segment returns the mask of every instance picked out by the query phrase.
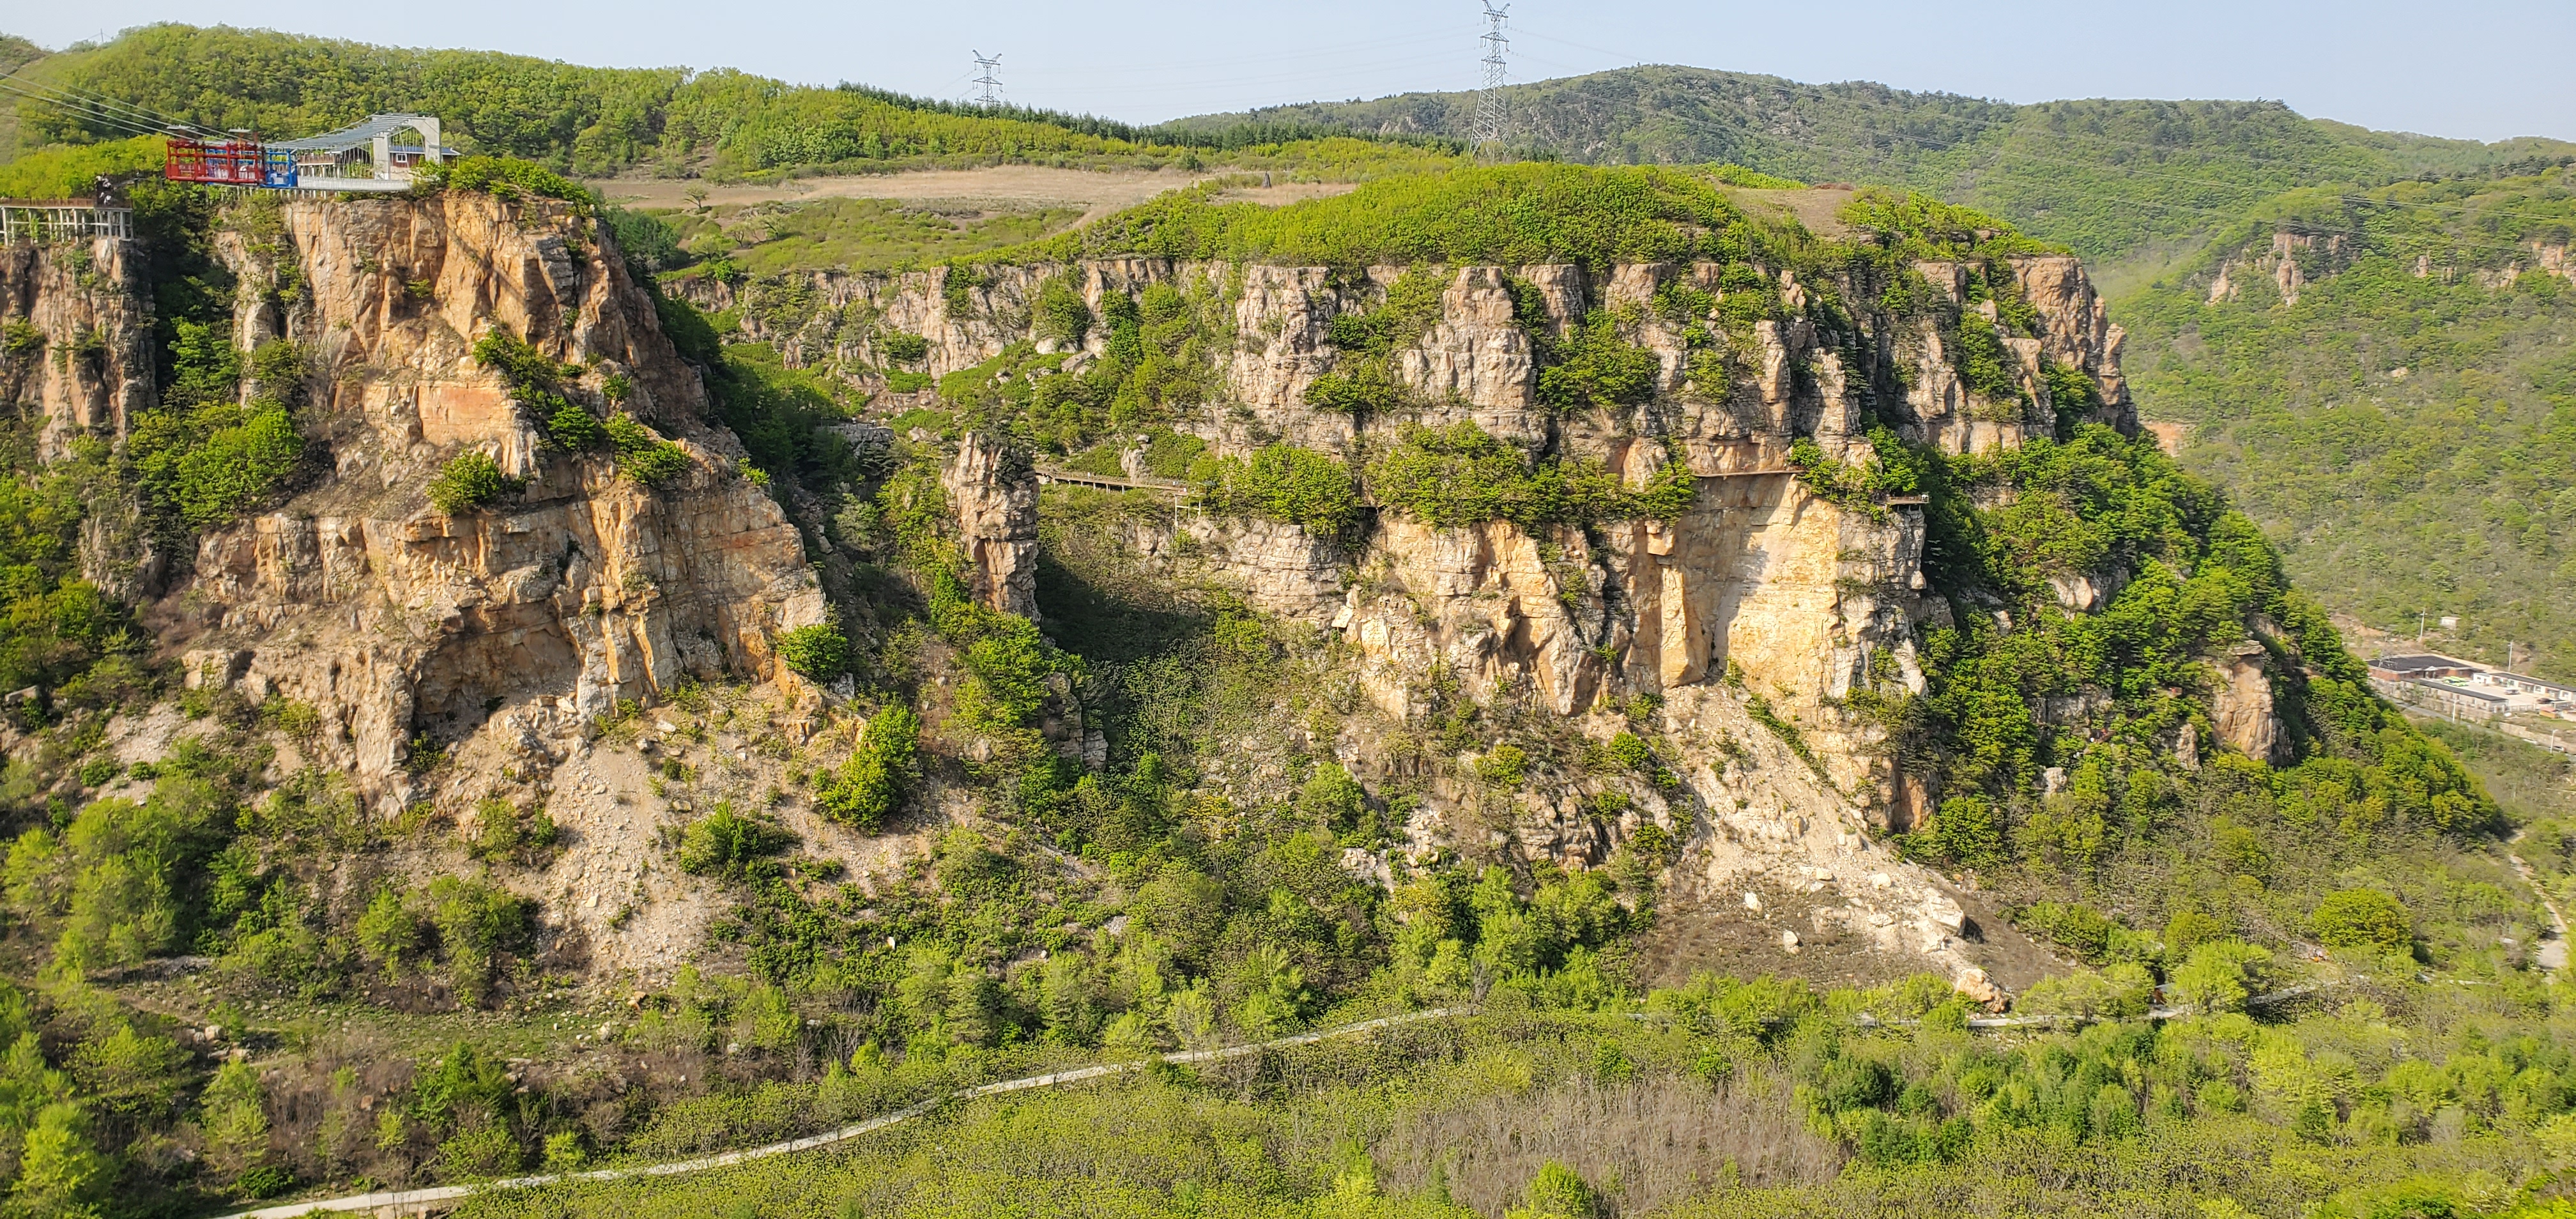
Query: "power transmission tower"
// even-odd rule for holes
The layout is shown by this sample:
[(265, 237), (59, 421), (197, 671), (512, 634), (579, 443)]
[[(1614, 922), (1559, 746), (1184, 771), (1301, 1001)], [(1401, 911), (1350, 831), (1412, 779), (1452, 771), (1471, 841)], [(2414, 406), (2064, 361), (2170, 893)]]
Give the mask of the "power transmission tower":
[(985, 57), (977, 50), (972, 53), (980, 74), (970, 82), (983, 87), (976, 104), (988, 108), (1000, 106), (1001, 102), (999, 91), (1002, 83), (995, 77), (994, 72), (999, 62), (999, 56)]
[(1485, 46), (1483, 85), (1480, 94), (1473, 145), (1480, 151), (1500, 144), (1504, 138), (1505, 106), (1503, 91), (1507, 75), (1505, 22), (1509, 3), (1496, 7), (1491, 0), (1484, 0), (1484, 12), (1489, 30), (1479, 39)]

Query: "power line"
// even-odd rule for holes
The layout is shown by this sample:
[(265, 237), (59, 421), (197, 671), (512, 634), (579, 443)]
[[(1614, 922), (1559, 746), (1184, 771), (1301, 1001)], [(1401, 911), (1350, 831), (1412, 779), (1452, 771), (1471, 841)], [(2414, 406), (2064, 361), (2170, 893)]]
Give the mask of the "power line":
[(1001, 105), (1001, 83), (994, 74), (1000, 60), (999, 56), (986, 57), (978, 50), (974, 50), (973, 57), (980, 74), (972, 79), (972, 83), (983, 86), (976, 104), (992, 109)]
[(15, 74), (0, 76), (0, 88), (26, 99), (68, 111), (76, 117), (147, 134), (160, 134), (168, 130), (190, 131), (201, 135), (216, 136), (220, 133), (137, 106), (59, 86), (43, 84)]
[(49, 84), (13, 74), (11, 78), (23, 87), (33, 89), (108, 113), (116, 113), (132, 119), (139, 119), (168, 130), (192, 131), (205, 136), (213, 137), (223, 134), (208, 127), (190, 122), (170, 114), (67, 84)]
[(1484, 13), (1488, 28), (1480, 39), (1486, 52), (1483, 58), (1483, 83), (1479, 101), (1473, 145), (1480, 151), (1502, 144), (1506, 115), (1504, 93), (1508, 66), (1506, 58), (1509, 42), (1504, 32), (1509, 4), (1496, 7), (1491, 0), (1484, 0)]

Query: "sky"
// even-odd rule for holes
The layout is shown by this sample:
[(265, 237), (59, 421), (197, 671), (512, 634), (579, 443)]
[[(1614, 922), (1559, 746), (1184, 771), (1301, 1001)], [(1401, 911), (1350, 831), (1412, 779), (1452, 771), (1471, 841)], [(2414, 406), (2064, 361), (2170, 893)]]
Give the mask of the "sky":
[[(2557, 0), (2410, 1), (2169, 0), (2157, 4), (2006, 0), (1847, 0), (1831, 8), (1773, 2), (1511, 0), (1509, 74), (1521, 82), (1654, 62), (1767, 73), (1813, 83), (1856, 79), (2019, 102), (2085, 97), (2280, 99), (2304, 114), (2377, 128), (2485, 140), (2528, 134), (2576, 139), (2576, 74), (2565, 69), (2576, 40), (2576, 2)], [(994, 57), (1009, 101), (1140, 122), (1264, 105), (1476, 87), (1481, 75), (1482, 0), (1308, 0), (1295, 6), (1138, 0), (1074, 5), (1011, 1), (710, 3), (706, 0), (443, 0), (435, 5), (373, 5), (321, 0), (91, 0), (0, 15), (0, 29), (55, 48), (154, 21), (251, 26), (397, 45), (486, 48), (604, 66), (730, 67), (800, 83), (861, 82), (917, 95), (963, 99), (973, 93), (973, 52)]]

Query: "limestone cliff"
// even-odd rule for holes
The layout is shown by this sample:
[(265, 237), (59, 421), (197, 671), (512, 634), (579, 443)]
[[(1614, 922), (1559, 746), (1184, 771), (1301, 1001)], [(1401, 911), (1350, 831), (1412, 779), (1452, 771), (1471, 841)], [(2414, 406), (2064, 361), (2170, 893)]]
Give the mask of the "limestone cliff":
[[(737, 442), (704, 422), (705, 389), (659, 330), (652, 304), (590, 222), (563, 206), (455, 192), (433, 197), (286, 202), (274, 240), (255, 242), (227, 233), (217, 248), (240, 281), (234, 332), (245, 350), (268, 337), (287, 337), (313, 353), (316, 398), (304, 427), (326, 450), (323, 475), (275, 509), (202, 535), (188, 577), (155, 607), (164, 647), (187, 652), (192, 672), (309, 702), (324, 718), (320, 752), (386, 801), (407, 799), (410, 741), (457, 749), (483, 731), (561, 739), (623, 698), (648, 698), (690, 678), (779, 676), (768, 642), (778, 629), (821, 620), (825, 606), (795, 529), (763, 490), (736, 473)], [(605, 457), (549, 451), (506, 379), (471, 356), (476, 338), (502, 328), (579, 374), (567, 391), (599, 403), (612, 377), (629, 387), (623, 407), (685, 446), (692, 466), (679, 482), (652, 490), (620, 477)], [(445, 462), (468, 449), (488, 452), (523, 489), (484, 509), (442, 514), (423, 490)]]
[[(1959, 453), (2020, 444), (2055, 427), (2051, 366), (2089, 382), (2093, 421), (2137, 429), (2120, 364), (2122, 336), (2074, 258), (2028, 255), (2009, 264), (2032, 323), (2001, 338), (2012, 394), (1972, 389), (1947, 338), (1963, 314), (1997, 318), (1991, 298), (1974, 304), (1967, 265), (1927, 261), (1914, 267), (1942, 303), (1916, 317), (1809, 307), (1819, 286), (1841, 301), (1877, 301), (1879, 284), (1806, 285), (1789, 271), (1767, 272), (1781, 309), (1729, 343), (1726, 384), (1703, 384), (1671, 286), (1724, 300), (1721, 265), (1471, 266), (1449, 270), (1436, 315), (1390, 361), (1410, 397), (1399, 418), (1313, 410), (1306, 390), (1351, 359), (1331, 342), (1332, 319), (1380, 307), (1405, 268), (1339, 273), (1323, 268), (1113, 259), (1066, 266), (992, 267), (954, 284), (947, 269), (892, 276), (823, 275), (783, 286), (693, 286), (707, 307), (738, 308), (745, 329), (806, 366), (881, 366), (884, 334), (920, 334), (930, 343), (918, 370), (946, 375), (1040, 339), (1031, 320), (1048, 279), (1075, 283), (1092, 310), (1160, 283), (1215, 298), (1231, 325), (1214, 360), (1220, 399), (1177, 423), (1226, 455), (1281, 441), (1364, 459), (1408, 425), (1468, 421), (1529, 453), (1596, 458), (1633, 487), (1677, 459), (1697, 478), (1697, 501), (1678, 518), (1529, 533), (1507, 522), (1440, 530), (1380, 511), (1355, 547), (1274, 523), (1180, 514), (1162, 526), (1130, 525), (1134, 550), (1169, 569), (1232, 584), (1265, 609), (1325, 625), (1347, 638), (1371, 702), (1395, 721), (1419, 714), (1440, 681), (1478, 697), (1528, 697), (1558, 716), (1579, 717), (1640, 694), (1664, 699), (1663, 727), (1697, 747), (1682, 769), (1700, 832), (1684, 878), (1712, 891), (1771, 874), (1806, 892), (1850, 885), (1852, 925), (1889, 946), (1944, 954), (1965, 918), (1929, 874), (1896, 866), (1868, 836), (1918, 817), (1928, 797), (1898, 776), (1879, 727), (1846, 707), (1858, 691), (1923, 689), (1913, 641), (1917, 624), (1947, 621), (1951, 606), (1925, 593), (1921, 502), (1831, 503), (1799, 481), (1787, 458), (1802, 437), (1841, 460), (1865, 457), (1864, 417), (1895, 418), (1908, 438)], [(1636, 407), (1558, 413), (1540, 401), (1541, 341), (1562, 338), (1598, 312), (1655, 359), (1654, 394)], [(1604, 858), (1611, 842), (1573, 811), (1532, 796), (1512, 835), (1522, 850), (1575, 862)], [(1106, 339), (1095, 327), (1074, 362), (1101, 355)], [(1546, 315), (1534, 328), (1522, 298), (1534, 291)]]

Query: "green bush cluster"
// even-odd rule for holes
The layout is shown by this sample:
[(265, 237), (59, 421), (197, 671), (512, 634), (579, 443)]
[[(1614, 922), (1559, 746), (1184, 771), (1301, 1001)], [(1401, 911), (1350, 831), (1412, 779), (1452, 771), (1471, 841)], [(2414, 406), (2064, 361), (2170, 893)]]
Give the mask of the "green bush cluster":
[(477, 362), (501, 374), (510, 384), (514, 401), (526, 412), (537, 419), (549, 443), (565, 451), (579, 453), (596, 448), (608, 439), (605, 429), (587, 407), (571, 400), (564, 392), (562, 381), (582, 375), (578, 366), (560, 364), (498, 326), (477, 340), (472, 352)]
[(405, 888), (389, 882), (379, 887), (353, 925), (354, 940), (367, 960), (381, 970), (388, 983), (398, 982), (436, 964), (444, 968), (443, 982), (462, 1005), (480, 1007), (490, 1001), (506, 954), (524, 949), (535, 931), (535, 903), (485, 881), (444, 874), (421, 886)]
[(921, 721), (916, 713), (904, 706), (889, 706), (870, 719), (858, 746), (837, 770), (821, 781), (815, 805), (829, 817), (869, 833), (879, 829), (887, 816), (901, 806), (916, 778)]
[(173, 376), (157, 408), (137, 413), (131, 425), (127, 451), (143, 493), (190, 531), (224, 523), (269, 497), (301, 465), (306, 443), (292, 422), (291, 408), (301, 398), (300, 353), (294, 345), (277, 339), (264, 344), (252, 357), (265, 374), (254, 379), (255, 396), (247, 407), (235, 398), (241, 371), (239, 356), (231, 350), (224, 323), (180, 318), (170, 322), (176, 336), (169, 349)]
[(1364, 509), (1353, 473), (1343, 461), (1323, 453), (1287, 444), (1275, 444), (1258, 449), (1247, 458), (1200, 458), (1189, 472), (1198, 504), (1210, 512), (1226, 515), (1249, 515), (1296, 525), (1321, 538), (1342, 538), (1360, 525)]
[(1674, 519), (1696, 500), (1697, 484), (1684, 459), (1671, 455), (1642, 488), (1631, 490), (1596, 460), (1549, 458), (1532, 464), (1521, 452), (1466, 420), (1440, 429), (1413, 427), (1367, 468), (1366, 485), (1376, 502), (1426, 524), (1446, 528), (1505, 520), (1534, 533), (1559, 524), (1588, 525), (1619, 519)]
[(828, 622), (798, 627), (779, 633), (773, 644), (780, 659), (790, 670), (813, 681), (826, 682), (838, 677), (847, 669), (850, 659), (850, 643), (839, 627)]
[(467, 450), (448, 460), (425, 488), (426, 496), (440, 513), (451, 516), (490, 505), (518, 488), (517, 480), (505, 475), (491, 456), (479, 450)]
[(542, 805), (522, 805), (502, 797), (489, 797), (477, 803), (473, 830), (466, 840), (467, 853), (477, 860), (535, 865), (551, 859), (561, 829)]
[(2390, 953), (2404, 953), (2413, 940), (2412, 920), (2399, 900), (2376, 889), (2343, 889), (2325, 895), (2311, 916), (2311, 925), (2320, 942), (2333, 948), (2367, 948)]
[(1801, 484), (1830, 503), (1875, 515), (1884, 515), (1878, 501), (1883, 497), (1911, 495), (1920, 490), (1920, 474), (1915, 465), (1912, 452), (1891, 430), (1879, 425), (1869, 431), (1870, 451), (1857, 465), (1828, 457), (1812, 437), (1802, 436), (1794, 439), (1787, 462)]
[(1327, 324), (1328, 339), (1341, 354), (1333, 370), (1317, 376), (1304, 391), (1304, 403), (1315, 409), (1362, 417), (1390, 415), (1412, 400), (1395, 366), (1396, 353), (1413, 345), (1439, 319), (1448, 277), (1435, 268), (1415, 266), (1398, 277), (1379, 308), (1361, 313), (1336, 314)]
[(471, 155), (438, 163), (424, 163), (417, 168), (417, 181), (424, 187), (478, 192), (513, 201), (529, 198), (553, 199), (573, 203), (577, 213), (586, 214), (599, 204), (595, 193), (539, 164), (509, 156)]
[(693, 464), (686, 451), (676, 443), (661, 439), (653, 430), (625, 413), (610, 415), (603, 428), (613, 449), (618, 468), (623, 475), (648, 487), (662, 487), (685, 475)]
[(1621, 320), (1604, 311), (1594, 311), (1559, 340), (1542, 342), (1535, 396), (1541, 405), (1558, 414), (1637, 405), (1649, 400), (1656, 391), (1661, 366), (1653, 352), (1625, 340), (1620, 334)]
[(678, 846), (678, 864), (684, 872), (732, 880), (752, 880), (779, 874), (778, 865), (770, 857), (789, 849), (796, 841), (794, 834), (768, 821), (736, 812), (729, 803), (721, 803), (709, 814), (687, 824)]

